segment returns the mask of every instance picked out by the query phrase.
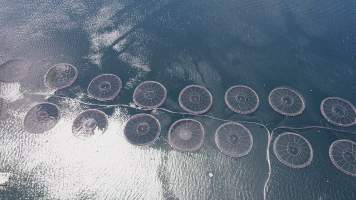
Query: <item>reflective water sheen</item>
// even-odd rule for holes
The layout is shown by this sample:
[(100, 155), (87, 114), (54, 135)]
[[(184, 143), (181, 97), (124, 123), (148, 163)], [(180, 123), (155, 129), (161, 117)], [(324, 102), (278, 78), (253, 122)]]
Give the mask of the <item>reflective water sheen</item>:
[[(287, 199), (291, 200), (310, 199), (354, 200), (356, 196), (356, 178), (337, 168), (329, 157), (329, 150), (333, 142), (340, 140), (356, 141), (356, 126), (352, 124), (352, 118), (355, 114), (348, 105), (346, 110), (336, 106), (326, 118), (321, 111), (321, 102), (328, 97), (338, 97), (356, 105), (356, 22), (356, 0), (240, 0), (193, 0), (151, 0), (147, 1), (127, 0), (78, 0), (48, 1), (2, 0), (0, 8), (0, 200), (27, 199), (91, 199), (158, 200), (175, 199), (184, 200), (219, 199), (264, 200)], [(294, 132), (309, 141), (313, 149), (313, 160), (308, 166), (296, 169), (287, 166), (280, 161), (273, 152), (273, 141), (284, 132)], [(235, 158), (224, 155), (214, 143), (215, 130), (225, 122), (238, 122), (250, 130), (254, 143), (246, 156)], [(199, 150), (190, 153), (178, 151), (171, 147), (168, 141), (169, 128), (174, 122), (188, 118), (200, 121), (205, 131), (204, 141)], [(131, 116), (143, 113), (152, 114), (160, 123), (160, 136), (153, 145), (145, 146), (133, 145), (126, 140), (124, 132), (125, 125)], [(24, 129), (24, 120), (29, 109), (43, 102), (48, 102), (57, 106), (61, 116), (55, 125), (40, 134), (34, 134)], [(281, 86), (295, 89), (303, 98), (305, 105), (303, 112), (293, 117), (280, 114), (269, 105), (268, 96), (273, 89)], [(72, 125), (77, 116), (88, 109), (97, 109), (107, 114), (107, 127), (104, 134), (95, 134), (84, 139), (76, 137), (72, 132)], [(253, 113), (241, 114), (233, 111), (225, 103), (225, 92), (234, 85), (245, 85), (251, 87), (259, 96), (259, 106)], [(208, 89), (213, 100), (206, 113), (197, 115), (185, 112), (179, 104), (179, 92), (188, 85), (199, 85)], [(164, 101), (157, 109), (138, 108), (133, 100), (133, 94), (136, 87), (144, 81), (158, 81), (168, 90)], [(48, 70), (57, 63), (69, 63), (77, 68), (79, 74), (74, 83), (55, 91), (45, 83), (44, 78)], [(113, 85), (104, 83), (99, 87), (104, 91), (113, 86), (120, 88), (120, 92), (103, 99), (95, 99), (86, 91), (93, 78), (102, 74), (114, 74), (122, 80), (121, 84)], [(333, 123), (333, 116), (347, 116), (344, 121)], [(94, 121), (87, 121), (86, 127), (96, 127)], [(192, 95), (190, 100), (199, 102), (199, 95)], [(352, 152), (342, 158), (351, 161)], [(284, 98), (283, 102), (290, 104), (291, 98)], [(140, 126), (140, 131), (145, 131), (147, 126)], [(25, 126), (39, 127), (32, 123)], [(291, 153), (297, 151), (290, 148)]]

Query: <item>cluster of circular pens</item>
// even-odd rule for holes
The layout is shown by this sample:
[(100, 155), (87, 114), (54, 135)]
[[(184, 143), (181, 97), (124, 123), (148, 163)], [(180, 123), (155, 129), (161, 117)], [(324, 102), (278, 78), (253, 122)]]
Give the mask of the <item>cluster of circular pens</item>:
[[(302, 168), (308, 166), (313, 161), (313, 148), (307, 139), (297, 133), (285, 132), (275, 137), (273, 145), (273, 151), (279, 161), (287, 166), (294, 168)], [(241, 123), (230, 121), (222, 124), (218, 127), (214, 135), (217, 148), (225, 155), (233, 157), (241, 157), (249, 153), (253, 145), (253, 138), (249, 129)], [(181, 152), (194, 152), (199, 150), (203, 145), (205, 134), (204, 126), (196, 119), (186, 118), (174, 122), (169, 129), (168, 142), (171, 147)], [(124, 126), (124, 134), (128, 142), (134, 145), (152, 145), (159, 137), (161, 130), (160, 121), (152, 114), (140, 113), (130, 117)], [(321, 114), (326, 120), (334, 125), (342, 127), (349, 127), (356, 124), (356, 110), (353, 104), (341, 97), (328, 97), (323, 100), (320, 105)], [(56, 105), (47, 102), (35, 105), (26, 114), (24, 120), (24, 129), (31, 133), (42, 133), (51, 129), (56, 125), (60, 118), (60, 111)], [(285, 116), (293, 116), (300, 115), (305, 110), (305, 101), (302, 95), (290, 87), (277, 87), (269, 93), (268, 101), (273, 110)], [(182, 89), (178, 98), (178, 103), (183, 110), (193, 115), (201, 115), (209, 111), (213, 102), (213, 97), (210, 91), (202, 85), (190, 85)], [(257, 93), (250, 87), (243, 85), (236, 85), (229, 88), (225, 94), (225, 103), (232, 111), (241, 114), (250, 114), (258, 109), (260, 102)], [(155, 110), (165, 102), (167, 95), (167, 90), (161, 83), (154, 81), (144, 81), (135, 88), (133, 95), (133, 101), (137, 107), (147, 110)], [(89, 109), (79, 114), (74, 121), (72, 127), (73, 134), (79, 137), (87, 137), (99, 133), (104, 133), (107, 128), (108, 122), (106, 114), (98, 109)], [(329, 155), (332, 162), (340, 171), (352, 176), (356, 176), (356, 143), (350, 140), (335, 140), (330, 146)], [(95, 77), (90, 83), (87, 89), (88, 96), (100, 101), (109, 101), (118, 96), (122, 88), (121, 78), (113, 74), (103, 74)], [(51, 89), (61, 89), (72, 85), (78, 76), (78, 70), (70, 64), (61, 63), (50, 68), (45, 76), (45, 84)]]

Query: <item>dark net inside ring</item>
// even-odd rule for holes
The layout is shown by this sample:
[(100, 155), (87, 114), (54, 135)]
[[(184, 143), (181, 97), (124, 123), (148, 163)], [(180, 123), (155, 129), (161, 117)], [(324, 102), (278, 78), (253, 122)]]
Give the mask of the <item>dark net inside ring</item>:
[(72, 131), (75, 136), (80, 137), (88, 137), (96, 135), (100, 135), (106, 132), (106, 131), (108, 127), (108, 122), (107, 115), (103, 112), (99, 110), (95, 109), (90, 109), (85, 111), (84, 111), (77, 116), (73, 122), (72, 127)]
[(320, 109), (323, 117), (329, 122), (334, 125), (343, 127), (347, 127), (352, 126), (356, 124), (356, 110), (351, 102), (350, 102), (345, 99), (338, 97), (328, 97), (323, 100), (320, 106)]
[(312, 163), (313, 157), (313, 150), (311, 145), (307, 139), (300, 135), (292, 132), (286, 132), (277, 136), (273, 144), (273, 151), (279, 161), (285, 165), (292, 168), (302, 168), (306, 167)]
[(256, 92), (251, 88), (247, 86), (243, 85), (238, 85), (230, 87), (226, 92), (225, 95), (225, 102), (228, 107), (233, 111), (240, 114), (248, 114), (252, 113), (256, 111), (259, 105), (259, 98)]
[(305, 104), (303, 96), (295, 90), (287, 87), (277, 87), (270, 92), (269, 97), (269, 103), (273, 110), (283, 115), (288, 116), (294, 116), (302, 114), (305, 108)]
[(53, 129), (58, 122), (60, 118), (60, 113), (58, 108), (56, 105), (49, 103), (40, 103), (31, 108), (26, 114), (23, 122), (24, 128), (27, 132), (34, 133), (34, 134), (39, 133), (43, 133)]
[(171, 147), (179, 151), (186, 152), (193, 152), (197, 151), (202, 147), (204, 140), (205, 136), (205, 132), (204, 128), (200, 122), (196, 120), (192, 119), (182, 119), (173, 123), (170, 127), (168, 135), (168, 141)]
[(165, 87), (160, 83), (155, 81), (145, 81), (137, 86), (135, 89), (133, 96), (133, 100), (137, 106), (143, 107), (146, 108), (156, 108), (162, 105), (166, 99), (167, 95), (167, 91)]
[(228, 156), (235, 157), (241, 157), (246, 155), (251, 151), (253, 144), (253, 138), (251, 133), (250, 130), (243, 125), (239, 123), (235, 122), (227, 122), (219, 126), (215, 133), (215, 143), (219, 150), (224, 154)]
[(196, 85), (189, 85), (182, 90), (179, 95), (179, 104), (183, 110), (193, 114), (203, 114), (205, 113), (211, 108), (213, 100), (212, 95), (208, 89), (202, 86)]
[(346, 174), (351, 176), (355, 176), (356, 178), (356, 142), (346, 139), (335, 140), (330, 146), (329, 149), (329, 156), (332, 163), (337, 169)]
[(127, 140), (132, 144), (141, 146), (146, 145), (152, 145), (159, 137), (161, 130), (160, 122), (159, 122), (157, 118), (152, 115), (148, 114), (137, 114), (132, 116), (131, 116), (127, 122), (124, 128), (124, 134)]
[(70, 64), (64, 63), (60, 63), (51, 67), (47, 72), (45, 76), (45, 80), (46, 84), (49, 88), (56, 89), (61, 89), (67, 87), (68, 87), (73, 84), (76, 80), (78, 76), (78, 71), (76, 67)]
[(122, 82), (121, 78), (116, 75), (112, 74), (103, 74), (97, 76), (93, 78), (89, 85), (87, 89), (88, 94), (95, 99), (101, 101), (109, 101), (115, 99), (119, 94), (122, 88)]

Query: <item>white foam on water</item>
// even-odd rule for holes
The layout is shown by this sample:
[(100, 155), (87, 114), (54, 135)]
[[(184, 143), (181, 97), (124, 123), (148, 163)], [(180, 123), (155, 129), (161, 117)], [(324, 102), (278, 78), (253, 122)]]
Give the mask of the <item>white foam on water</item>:
[(5, 186), (9, 181), (11, 174), (12, 173), (6, 172), (0, 172), (0, 186)]
[(111, 46), (116, 40), (127, 32), (133, 27), (129, 26), (121, 26), (117, 27), (113, 30), (109, 31), (102, 31), (108, 28), (115, 25), (114, 24), (112, 17), (119, 11), (125, 7), (119, 3), (112, 3), (105, 6), (98, 10), (98, 11), (94, 16), (90, 18), (85, 22), (86, 26), (86, 30), (89, 35), (90, 49), (88, 57), (90, 61), (100, 67), (101, 63), (101, 59), (103, 55), (103, 49)]
[(6, 83), (0, 82), (0, 97), (8, 101), (12, 102), (22, 98), (23, 96), (22, 92), (20, 90), (21, 87), (20, 83), (16, 82), (12, 83)]
[(120, 57), (120, 59), (129, 64), (133, 67), (145, 71), (143, 72), (147, 72), (151, 71), (151, 70), (148, 63), (142, 57), (131, 55), (133, 54), (128, 53), (124, 52), (126, 53), (121, 53), (119, 57)]

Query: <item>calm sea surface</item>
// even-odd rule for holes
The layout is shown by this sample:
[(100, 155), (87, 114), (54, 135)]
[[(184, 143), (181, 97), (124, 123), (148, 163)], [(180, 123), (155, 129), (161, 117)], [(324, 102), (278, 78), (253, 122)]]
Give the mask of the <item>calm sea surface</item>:
[[(0, 97), (5, 104), (0, 112), (0, 200), (35, 199), (61, 199), (196, 200), (204, 199), (223, 200), (327, 200), (356, 200), (356, 178), (342, 173), (332, 165), (328, 153), (330, 144), (337, 139), (349, 139), (356, 141), (356, 127), (340, 128), (331, 125), (320, 115), (320, 101), (329, 96), (337, 96), (348, 100), (356, 106), (356, 1), (352, 0), (176, 0), (140, 0), (99, 1), (95, 0), (33, 1), (0, 0), (0, 64), (12, 59), (23, 59), (31, 65), (30, 70), (18, 70), (26, 75), (23, 81), (12, 83), (0, 83)], [(135, 87), (144, 80), (160, 81), (167, 88), (168, 96), (162, 107), (169, 111), (159, 110), (152, 112), (161, 121), (162, 131), (160, 139), (152, 147), (138, 147), (128, 144), (123, 135), (124, 124), (131, 115), (144, 112), (127, 106), (132, 104), (132, 94)], [(273, 132), (272, 139), (286, 131), (293, 131), (307, 138), (313, 147), (314, 156), (311, 165), (302, 169), (292, 169), (279, 162), (268, 143), (272, 130), (280, 126), (304, 127), (309, 126), (321, 126), (335, 129), (314, 128), (295, 130), (278, 128)], [(214, 144), (214, 132), (224, 120), (239, 121), (252, 131), (253, 147), (250, 153), (242, 158), (234, 159), (221, 154)], [(173, 150), (167, 142), (167, 133), (170, 125), (180, 118), (193, 118), (202, 122), (206, 131), (206, 138), (202, 149), (195, 153), (184, 153)], [(22, 121), (29, 107), (46, 99), (59, 106), (63, 117), (55, 128), (44, 134), (29, 134), (22, 129)], [(177, 102), (179, 91), (189, 84), (199, 84), (208, 88), (214, 96), (213, 105), (207, 116), (191, 116), (183, 113)], [(71, 131), (73, 120), (79, 113), (88, 108), (97, 108), (109, 115), (109, 126), (105, 134), (83, 140), (74, 137)], [(268, 93), (277, 86), (289, 86), (304, 96), (306, 108), (302, 115), (295, 117), (284, 117), (272, 110), (268, 103)], [(255, 113), (248, 115), (235, 114), (224, 104), (224, 93), (231, 86), (237, 84), (248, 85), (258, 93), (261, 105)], [(112, 73), (121, 77), (124, 85), (120, 95), (112, 101), (104, 103), (86, 97), (86, 88), (93, 77), (104, 73)], [(47, 90), (43, 82), (43, 77), (49, 67), (60, 62), (72, 63), (80, 70), (78, 80), (70, 87), (56, 92)]]

